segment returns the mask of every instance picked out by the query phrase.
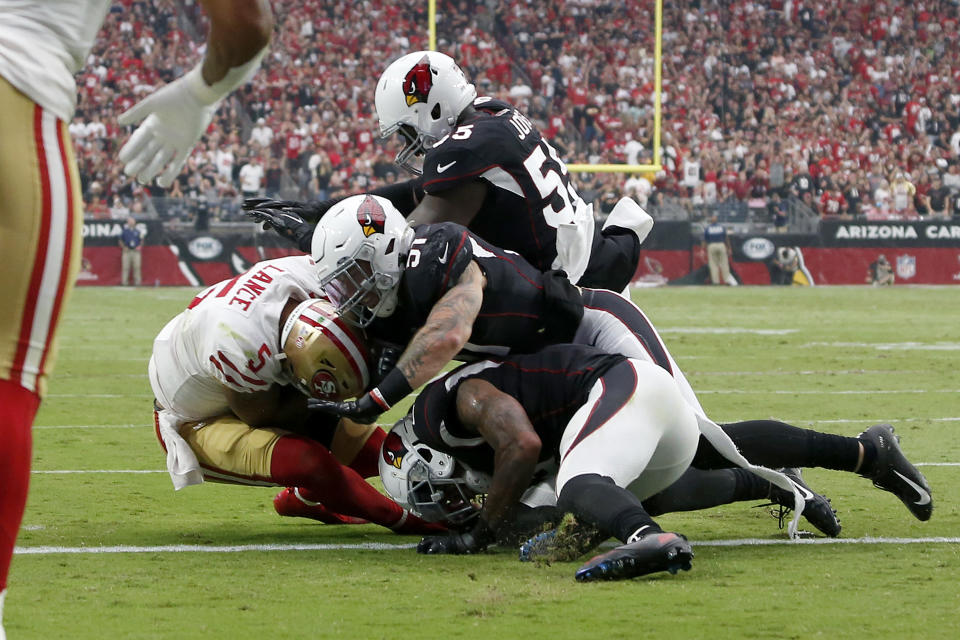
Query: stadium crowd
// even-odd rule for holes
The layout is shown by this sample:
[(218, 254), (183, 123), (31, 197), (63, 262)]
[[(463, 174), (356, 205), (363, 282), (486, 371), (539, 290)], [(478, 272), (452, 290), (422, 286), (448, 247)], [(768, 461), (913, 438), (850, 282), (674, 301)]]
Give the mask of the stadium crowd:
[[(581, 195), (608, 212), (621, 193), (630, 193), (655, 213), (668, 200), (698, 219), (723, 203), (734, 203), (783, 228), (787, 199), (799, 200), (820, 216), (863, 216), (872, 219), (960, 215), (960, 57), (957, 0), (913, 2), (703, 1), (664, 6), (661, 159), (665, 169), (656, 174), (586, 173), (579, 176)], [(226, 101), (171, 191), (141, 187), (122, 174), (116, 155), (120, 135), (115, 117), (155, 86), (179, 75), (195, 55), (205, 27), (199, 12), (173, 12), (172, 1), (120, 0), (109, 16), (79, 84), (77, 117), (70, 128), (76, 143), (88, 217), (103, 218), (151, 214), (191, 219), (197, 210), (222, 219), (236, 218), (241, 197), (261, 194), (323, 199), (407, 178), (393, 163), (395, 142), (380, 142), (373, 102), (375, 83), (386, 62), (408, 51), (426, 48), (426, 4), (420, 0), (346, 2), (274, 1), (277, 24), (273, 46), (253, 82)], [(570, 163), (652, 163), (654, 95), (654, 3), (634, 0), (555, 0), (533, 4), (516, 0), (458, 0), (438, 6), (438, 48), (456, 58), (482, 94), (500, 97), (521, 106)]]

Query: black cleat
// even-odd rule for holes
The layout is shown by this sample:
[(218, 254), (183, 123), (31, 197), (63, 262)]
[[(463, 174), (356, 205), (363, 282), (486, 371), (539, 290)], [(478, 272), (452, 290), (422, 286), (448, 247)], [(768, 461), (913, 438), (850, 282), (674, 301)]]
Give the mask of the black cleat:
[(899, 498), (915, 517), (922, 521), (930, 520), (933, 507), (930, 486), (923, 475), (904, 455), (899, 445), (899, 436), (894, 435), (894, 428), (888, 424), (877, 424), (867, 429), (859, 435), (859, 439), (872, 442), (875, 446), (877, 456), (872, 469), (868, 472), (860, 474), (872, 481), (875, 487), (891, 492)]
[(685, 537), (679, 534), (668, 532), (662, 532), (648, 535), (635, 542), (621, 545), (606, 553), (596, 556), (579, 568), (575, 574), (575, 580), (582, 582), (626, 579), (666, 570), (675, 575), (679, 570), (689, 570), (694, 555), (690, 545)]
[[(805, 504), (802, 516), (815, 528), (828, 537), (838, 537), (841, 530), (841, 525), (836, 513), (832, 507), (830, 499), (813, 491), (804, 481), (799, 468), (785, 468), (777, 470), (789, 478), (797, 485), (804, 497)], [(781, 506), (779, 516), (782, 528), (786, 514), (794, 508), (794, 494), (784, 490), (775, 485), (771, 485), (770, 498), (773, 504)]]

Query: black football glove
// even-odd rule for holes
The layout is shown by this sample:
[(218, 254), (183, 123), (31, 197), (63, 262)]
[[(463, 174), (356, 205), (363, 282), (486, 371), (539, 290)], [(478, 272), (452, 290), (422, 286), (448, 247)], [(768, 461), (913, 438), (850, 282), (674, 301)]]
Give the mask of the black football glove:
[(307, 405), (309, 410), (349, 419), (362, 424), (371, 424), (386, 410), (374, 400), (371, 393), (366, 393), (357, 400), (343, 401), (331, 401), (308, 398)]
[(460, 533), (451, 532), (444, 535), (430, 536), (425, 537), (418, 543), (417, 552), (421, 554), (451, 554), (458, 555), (478, 553), (486, 549), (490, 542), (485, 536), (477, 536), (474, 531)]
[(399, 401), (411, 393), (412, 389), (404, 374), (394, 366), (375, 387), (355, 401), (330, 401), (308, 398), (307, 404), (309, 410), (347, 418), (359, 423), (366, 424), (373, 423), (379, 415), (387, 411)]
[(310, 253), (313, 234), (313, 227), (298, 215), (287, 210), (262, 208), (245, 211), (246, 215), (258, 222), (263, 223), (263, 230), (272, 229), (284, 238), (292, 242), (304, 253)]
[(338, 200), (332, 199), (314, 202), (304, 202), (284, 200), (276, 200), (268, 198), (249, 198), (244, 200), (242, 207), (244, 211), (267, 210), (280, 210), (295, 214), (307, 222), (316, 223)]

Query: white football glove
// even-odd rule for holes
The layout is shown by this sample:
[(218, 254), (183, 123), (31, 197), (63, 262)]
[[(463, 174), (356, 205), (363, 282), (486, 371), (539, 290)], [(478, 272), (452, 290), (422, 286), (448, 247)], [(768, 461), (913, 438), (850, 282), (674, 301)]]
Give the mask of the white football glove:
[(217, 108), (218, 101), (208, 102), (209, 96), (203, 94), (204, 83), (199, 65), (188, 73), (151, 94), (118, 117), (118, 123), (125, 126), (142, 122), (121, 149), (118, 156), (126, 174), (135, 178), (142, 184), (148, 184), (162, 171), (157, 183), (165, 189), (172, 184), (193, 148), (209, 124)]

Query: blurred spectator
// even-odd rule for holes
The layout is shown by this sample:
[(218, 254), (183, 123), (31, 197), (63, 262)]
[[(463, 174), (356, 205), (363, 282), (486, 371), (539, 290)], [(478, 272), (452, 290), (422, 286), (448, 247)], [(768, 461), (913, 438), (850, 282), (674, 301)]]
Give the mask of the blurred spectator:
[(111, 219), (118, 220), (124, 220), (130, 215), (130, 210), (124, 202), (120, 195), (114, 195), (109, 211)]
[(895, 281), (895, 276), (892, 266), (884, 255), (880, 254), (876, 261), (870, 263), (866, 280), (866, 282), (877, 286), (885, 286), (892, 285)]
[(960, 159), (950, 165), (947, 173), (942, 178), (944, 186), (954, 192), (960, 191)]
[(257, 120), (257, 124), (251, 130), (249, 141), (262, 149), (269, 149), (273, 140), (273, 130), (267, 126), (263, 117), (261, 117)]
[(769, 204), (771, 220), (776, 231), (780, 233), (785, 233), (788, 229), (788, 205), (786, 201), (782, 199), (778, 192), (772, 192), (771, 197), (770, 204)]
[(241, 194), (243, 198), (250, 198), (262, 195), (262, 188), (265, 172), (263, 167), (256, 156), (251, 156), (248, 161), (240, 170), (239, 175), (241, 186)]
[(892, 199), (893, 210), (896, 215), (907, 217), (913, 217), (916, 213), (913, 208), (913, 197), (916, 191), (916, 187), (902, 171), (897, 171), (894, 177), (890, 184), (890, 192)]
[(637, 173), (632, 175), (623, 183), (622, 192), (618, 194), (633, 197), (640, 205), (646, 209), (649, 198), (653, 191), (653, 186), (650, 181), (645, 175)]
[(704, 230), (703, 244), (705, 245), (707, 254), (709, 271), (712, 284), (728, 284), (731, 279), (729, 264), (730, 245), (726, 230), (723, 225), (719, 223), (718, 217), (713, 215)]
[(131, 274), (135, 286), (141, 286), (141, 276), (143, 235), (137, 227), (135, 218), (131, 216), (126, 219), (126, 223), (121, 232), (121, 236), (118, 242), (122, 250), (121, 257), (121, 284), (125, 286), (129, 285)]
[(938, 173), (934, 175), (931, 187), (926, 196), (926, 205), (930, 216), (940, 218), (948, 218), (951, 216), (950, 197), (950, 189), (944, 185), (943, 180)]
[[(790, 194), (814, 210), (826, 205), (823, 194), (837, 190), (847, 204), (837, 215), (914, 216), (929, 194), (924, 174), (935, 169), (952, 195), (960, 190), (960, 55), (956, 0), (927, 0), (921, 5), (855, 0), (845, 3), (706, 1), (665, 5), (661, 149), (664, 170), (652, 183), (657, 199), (670, 198), (700, 218), (717, 202), (744, 202), (757, 211), (777, 210)], [(331, 196), (350, 184), (374, 187), (399, 177), (387, 160), (396, 154), (396, 141), (380, 142), (372, 100), (376, 79), (388, 60), (424, 46), (422, 1), (362, 4), (306, 0), (296, 3), (275, 3), (276, 41), (252, 85), (224, 102), (207, 133), (205, 150), (196, 151), (180, 180), (181, 192), (189, 174), (210, 180), (212, 198), (243, 191), (236, 160), (257, 154), (265, 167), (264, 189), (275, 195), (287, 184), (306, 197)], [(441, 49), (458, 60), (481, 93), (512, 101), (538, 123), (562, 156), (578, 162), (645, 163), (653, 158), (653, 4), (636, 0), (547, 0), (543, 2), (463, 0), (445, 7), (439, 26)], [(130, 9), (110, 14), (79, 83), (78, 116), (70, 126), (89, 203), (92, 183), (100, 183), (102, 200), (132, 199), (130, 181), (115, 169), (116, 115), (151, 88), (177, 75), (199, 46), (187, 34), (206, 32), (203, 21), (183, 31), (166, 3), (125, 2)], [(645, 188), (627, 174), (617, 178), (624, 194), (633, 187), (640, 202)], [(358, 19), (375, 12), (378, 18), (366, 21), (363, 40), (356, 37)], [(894, 177), (898, 172), (916, 177), (913, 192)]]
[(88, 198), (85, 204), (85, 216), (96, 219), (106, 219), (110, 217), (109, 209), (104, 199), (103, 187), (99, 181), (95, 181), (90, 184)]

